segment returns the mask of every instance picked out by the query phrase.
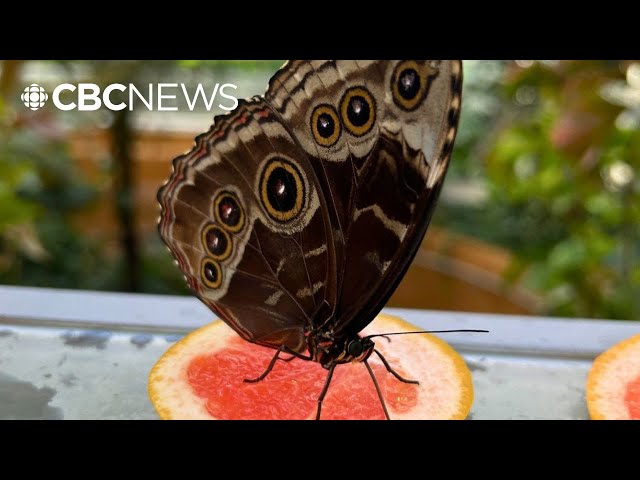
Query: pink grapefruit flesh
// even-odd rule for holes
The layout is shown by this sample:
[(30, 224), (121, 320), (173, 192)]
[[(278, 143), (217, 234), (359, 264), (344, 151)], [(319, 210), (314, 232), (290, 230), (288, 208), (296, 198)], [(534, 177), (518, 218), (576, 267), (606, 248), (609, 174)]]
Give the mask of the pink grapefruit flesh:
[[(278, 361), (267, 377), (259, 383), (245, 383), (244, 378), (256, 378), (264, 371), (276, 351), (246, 342), (221, 322), (215, 322), (194, 332), (170, 348), (154, 367), (150, 375), (149, 390), (151, 400), (161, 417), (171, 419), (310, 419), (315, 417), (318, 397), (326, 381), (327, 371), (317, 363), (294, 359), (288, 362)], [(375, 354), (369, 360), (382, 391), (391, 418), (406, 419), (465, 419), (472, 404), (473, 392), (470, 373), (461, 357), (446, 343), (431, 335), (419, 334), (394, 337), (390, 343), (384, 338), (378, 339), (376, 347), (382, 351), (396, 371), (406, 378), (420, 380), (420, 385), (402, 383), (387, 371)], [(384, 413), (369, 373), (363, 363), (351, 363), (337, 366), (322, 408), (322, 419), (384, 419)], [(380, 315), (364, 333), (418, 330), (417, 328), (393, 317)]]
[(598, 419), (640, 420), (640, 335), (636, 335), (617, 344), (596, 358), (588, 376), (587, 385), (587, 403), (591, 418)]

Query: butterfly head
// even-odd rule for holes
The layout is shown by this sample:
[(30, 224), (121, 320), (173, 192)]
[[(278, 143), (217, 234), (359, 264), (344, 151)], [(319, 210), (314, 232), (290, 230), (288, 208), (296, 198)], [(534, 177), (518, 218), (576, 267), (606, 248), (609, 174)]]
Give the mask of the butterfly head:
[(373, 341), (367, 338), (361, 338), (359, 337), (349, 341), (346, 346), (346, 352), (349, 359), (348, 361), (357, 362), (362, 362), (370, 356), (374, 349), (375, 345)]

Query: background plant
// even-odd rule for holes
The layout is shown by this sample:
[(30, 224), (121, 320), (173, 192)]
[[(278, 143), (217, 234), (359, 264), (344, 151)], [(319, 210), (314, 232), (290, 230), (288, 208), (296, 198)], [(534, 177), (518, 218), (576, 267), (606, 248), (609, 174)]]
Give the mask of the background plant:
[[(544, 314), (628, 319), (640, 317), (640, 177), (640, 61), (467, 61), (461, 126), (445, 194), (433, 220), (441, 226), (509, 249), (515, 258), (504, 279), (506, 285), (519, 281), (543, 296)], [(43, 286), (170, 293), (187, 293), (180, 275), (157, 236), (142, 238), (136, 233), (131, 212), (135, 176), (132, 141), (135, 136), (135, 117), (100, 110), (95, 116), (77, 116), (79, 124), (72, 124), (52, 111), (27, 112), (19, 103), (22, 70), (31, 63), (2, 61), (0, 73), (0, 283)], [(181, 61), (173, 62), (40, 62), (42, 69), (65, 69), (76, 78), (101, 84), (143, 82), (174, 74), (191, 79), (216, 77), (224, 74), (253, 80), (259, 86), (280, 66), (281, 61)], [(67, 138), (68, 129), (87, 128), (87, 124), (108, 130), (111, 144), (98, 176), (90, 179), (80, 174), (70, 153)], [(85, 236), (73, 221), (73, 215), (91, 207), (106, 188), (115, 189), (120, 235), (116, 246)]]
[[(640, 283), (639, 238), (640, 212), (638, 170), (640, 163), (639, 100), (638, 63), (630, 61), (521, 61), (501, 64), (502, 72), (499, 81), (486, 84), (494, 105), (483, 117), (477, 114), (461, 126), (472, 147), (462, 152), (466, 164), (455, 172), (469, 180), (479, 179), (487, 189), (488, 199), (482, 206), (465, 205), (463, 209), (445, 208), (439, 212), (438, 221), (452, 228), (507, 247), (517, 255), (505, 281), (511, 281), (523, 275), (527, 285), (543, 294), (547, 313), (559, 315), (614, 318), (640, 318)], [(474, 128), (468, 124), (478, 120), (490, 120), (485, 127)], [(472, 76), (472, 88), (467, 88), (466, 100), (473, 94), (473, 80), (481, 78)]]

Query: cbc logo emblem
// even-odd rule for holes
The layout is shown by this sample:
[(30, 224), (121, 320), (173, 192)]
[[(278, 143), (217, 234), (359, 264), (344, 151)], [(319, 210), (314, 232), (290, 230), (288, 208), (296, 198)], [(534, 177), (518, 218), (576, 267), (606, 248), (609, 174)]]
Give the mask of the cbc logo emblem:
[(35, 83), (34, 83), (24, 89), (21, 98), (25, 106), (29, 108), (34, 111), (39, 109), (39, 108), (43, 107), (48, 98), (48, 95), (44, 89), (44, 88)]
[[(92, 83), (80, 83), (76, 85), (64, 83), (54, 87), (51, 96), (51, 100), (55, 108), (62, 111), (96, 111), (103, 107), (113, 111), (118, 111), (128, 108), (131, 112), (139, 101), (150, 111), (179, 111), (178, 88), (181, 88), (188, 111), (193, 111), (201, 96), (207, 111), (211, 110), (218, 95), (232, 101), (232, 105), (217, 104), (220, 109), (230, 111), (235, 109), (239, 105), (236, 97), (225, 92), (226, 88), (238, 89), (236, 85), (217, 83), (207, 92), (201, 83), (196, 85), (195, 93), (190, 93), (188, 87), (183, 83), (168, 83), (148, 84), (148, 93), (140, 90), (133, 84), (125, 85), (117, 83), (108, 85), (102, 90), (100, 86)], [(20, 97), (24, 105), (31, 110), (35, 111), (43, 107), (49, 98), (46, 90), (35, 82), (24, 89)], [(75, 101), (70, 101), (69, 94), (64, 94), (68, 97), (63, 101), (60, 95), (64, 92), (75, 92)], [(114, 90), (120, 91), (120, 103), (113, 103), (112, 95)]]

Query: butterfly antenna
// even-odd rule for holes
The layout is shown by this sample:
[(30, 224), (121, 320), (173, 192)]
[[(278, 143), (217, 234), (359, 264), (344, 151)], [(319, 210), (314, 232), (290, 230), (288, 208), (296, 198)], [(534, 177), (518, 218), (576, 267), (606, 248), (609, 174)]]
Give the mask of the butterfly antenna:
[(400, 332), (386, 333), (369, 335), (363, 338), (368, 339), (376, 337), (385, 337), (399, 335), (417, 334), (430, 333), (489, 333), (489, 330), (473, 329), (459, 329), (455, 330), (430, 330), (407, 332)]

